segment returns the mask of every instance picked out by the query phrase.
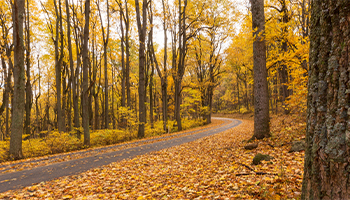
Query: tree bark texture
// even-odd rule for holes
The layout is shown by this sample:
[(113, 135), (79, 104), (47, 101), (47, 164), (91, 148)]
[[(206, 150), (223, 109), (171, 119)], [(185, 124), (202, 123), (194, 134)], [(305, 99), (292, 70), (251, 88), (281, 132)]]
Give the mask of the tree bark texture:
[(253, 30), (255, 30), (253, 34), (255, 38), (253, 45), (253, 54), (254, 64), (253, 68), (254, 74), (254, 133), (253, 138), (261, 139), (270, 136), (269, 123), (269, 113), (268, 90), (267, 76), (266, 61), (266, 46), (264, 36), (265, 27), (264, 26), (265, 22), (264, 9), (264, 0), (251, 0), (252, 20), (252, 25)]
[(349, 106), (350, 98), (350, 82), (349, 78), (350, 70), (350, 65), (349, 61), (350, 53), (350, 2), (346, 0), (332, 0), (334, 1), (322, 0), (316, 1), (312, 1), (310, 40), (310, 64), (308, 88), (308, 99), (306, 140), (307, 146), (305, 154), (304, 173), (302, 192), (302, 199), (350, 199), (350, 125), (349, 120), (350, 110)]
[(14, 90), (12, 106), (12, 117), (11, 130), (10, 147), (9, 151), (11, 159), (19, 159), (23, 157), (22, 150), (22, 144), (23, 122), (24, 118), (25, 96), (25, 81), (24, 58), (24, 47), (23, 30), (23, 26), (25, 2), (24, 0), (17, 0), (13, 1), (12, 8), (13, 12), (12, 16), (13, 20), (13, 30), (14, 52), (14, 66), (13, 70), (14, 80)]
[(84, 145), (89, 146), (90, 144), (89, 116), (88, 109), (89, 111), (88, 92), (89, 94), (88, 89), (89, 80), (88, 73), (89, 59), (88, 50), (89, 30), (89, 25), (90, 5), (90, 0), (86, 0), (85, 3), (85, 20), (84, 35), (83, 50), (82, 55), (83, 53), (83, 81), (82, 86), (83, 84), (82, 97), (82, 111), (83, 113), (82, 118), (84, 133)]
[(139, 86), (138, 90), (139, 94), (139, 124), (138, 137), (140, 138), (144, 137), (146, 118), (145, 93), (146, 91), (145, 84), (145, 66), (146, 62), (145, 47), (146, 32), (147, 26), (147, 0), (143, 0), (142, 7), (142, 24), (141, 21), (140, 10), (139, 5), (139, 1), (135, 0), (136, 8), (136, 12), (138, 31), (140, 45), (139, 43)]

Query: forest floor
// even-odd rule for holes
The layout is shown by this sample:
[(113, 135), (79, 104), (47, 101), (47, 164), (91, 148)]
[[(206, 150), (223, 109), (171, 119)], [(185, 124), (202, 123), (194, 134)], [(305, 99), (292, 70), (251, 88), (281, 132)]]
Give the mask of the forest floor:
[(120, 144), (114, 144), (106, 146), (91, 148), (63, 153), (49, 155), (45, 156), (30, 158), (14, 161), (9, 161), (0, 163), (0, 175), (3, 174), (19, 171), (31, 169), (32, 168), (45, 166), (50, 165), (56, 163), (68, 161), (102, 154), (125, 149), (139, 146), (156, 142), (175, 138), (182, 137), (193, 134), (197, 134), (198, 132), (210, 129), (217, 126), (224, 125), (225, 121), (221, 120), (214, 120), (211, 124), (178, 132), (170, 133), (159, 136), (149, 137), (135, 141), (135, 140), (124, 142)]
[[(304, 138), (305, 122), (298, 116), (273, 116), (271, 122), (271, 129), (272, 137), (259, 141), (255, 141), (259, 147), (251, 151), (243, 148), (253, 133), (253, 122), (251, 114), (241, 116), (237, 115), (225, 116), (240, 119), (243, 123), (239, 126), (208, 137), (159, 151), (116, 162), (75, 175), (62, 177), (51, 181), (43, 182), (21, 189), (0, 193), (0, 199), (51, 199), (165, 199), (298, 199), (300, 195), (303, 169), (304, 152), (288, 153), (292, 141)], [(259, 165), (252, 165), (253, 158), (257, 153), (268, 154), (275, 158), (270, 161), (266, 161)]]

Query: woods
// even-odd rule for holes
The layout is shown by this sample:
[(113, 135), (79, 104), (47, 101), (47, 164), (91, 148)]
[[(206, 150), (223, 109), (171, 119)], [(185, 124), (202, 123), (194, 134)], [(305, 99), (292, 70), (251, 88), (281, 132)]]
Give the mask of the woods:
[[(40, 1), (26, 0), (18, 11), (20, 17), (12, 19), (12, 13), (17, 12), (17, 4), (7, 0), (1, 3), (1, 61), (2, 65), (1, 82), (4, 86), (1, 90), (2, 96), (0, 127), (1, 139), (6, 146), (11, 137), (11, 159), (19, 159), (25, 157), (21, 152), (22, 136), (25, 140), (49, 137), (56, 132), (69, 134), (83, 141), (85, 148), (91, 144), (91, 134), (98, 130), (119, 129), (132, 133), (138, 127), (138, 138), (144, 138), (146, 129), (150, 132), (164, 132), (182, 131), (190, 120), (196, 120), (200, 123), (210, 123), (214, 90), (222, 72), (224, 48), (222, 47), (229, 37), (229, 31), (233, 31), (234, 23), (229, 20), (229, 16), (238, 15), (238, 11), (229, 1), (197, 2), (189, 2), (185, 0), (171, 1), (130, 1), (111, 0), (81, 1), (59, 0)], [(210, 4), (217, 4), (218, 8), (212, 8)], [(210, 56), (206, 57), (206, 52), (210, 52)]]
[[(183, 0), (27, 0), (6, 0), (0, 2), (0, 160), (4, 162), (124, 142), (178, 132), (194, 127), (210, 124), (213, 115), (247, 116), (254, 120), (253, 131), (244, 123), (245, 131), (253, 134), (233, 139), (227, 133), (223, 135), (239, 146), (246, 143), (253, 143), (254, 150), (247, 152), (237, 147), (227, 146), (225, 151), (239, 152), (241, 160), (254, 151), (281, 152), (276, 159), (282, 164), (279, 172), (271, 167), (274, 161), (262, 163), (264, 167), (259, 169), (276, 171), (258, 173), (246, 163), (240, 162), (228, 166), (232, 172), (240, 167), (246, 168), (258, 175), (273, 175), (275, 182), (255, 182), (253, 187), (260, 186), (261, 192), (250, 192), (251, 197), (267, 198), (286, 197), (281, 188), (273, 187), (271, 194), (262, 194), (270, 183), (279, 183), (288, 180), (283, 164), (287, 146), (295, 142), (306, 143), (304, 170), (293, 170), (293, 181), (297, 182), (303, 172), (301, 199), (345, 199), (349, 197), (348, 181), (349, 137), (349, 43), (350, 3), (343, 0), (328, 1), (294, 0), (244, 0), (240, 1), (220, 0), (195, 1)], [(224, 150), (213, 147), (223, 160)], [(226, 141), (220, 135), (215, 141)], [(292, 158), (299, 159), (301, 150)], [(235, 176), (251, 176), (250, 172)], [(287, 165), (292, 168), (293, 161), (289, 160)], [(302, 161), (295, 164), (300, 167)]]

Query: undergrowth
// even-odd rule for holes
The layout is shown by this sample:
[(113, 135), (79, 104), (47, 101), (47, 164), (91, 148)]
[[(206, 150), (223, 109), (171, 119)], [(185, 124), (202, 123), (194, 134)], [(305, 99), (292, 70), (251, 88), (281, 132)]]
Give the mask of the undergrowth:
[[(77, 131), (83, 132), (79, 129), (68, 133), (60, 133), (56, 130), (47, 132), (46, 135), (48, 136), (41, 138), (32, 138), (23, 140), (22, 146), (23, 158), (29, 158), (36, 157), (78, 150), (86, 148), (83, 143), (83, 134), (80, 140), (77, 137)], [(91, 147), (99, 147), (108, 145), (117, 144), (122, 142), (129, 141), (137, 139), (137, 127), (122, 130), (114, 129), (109, 129), (97, 130), (91, 131), (90, 138)], [(150, 124), (146, 124), (145, 138), (157, 136), (164, 134), (163, 125), (162, 121), (154, 122), (154, 126), (155, 127), (151, 128)], [(0, 162), (8, 161), (9, 159), (8, 155), (9, 149), (9, 140), (5, 141), (0, 141)], [(204, 120), (192, 120), (186, 119), (182, 121), (182, 125), (184, 130), (204, 125)], [(175, 132), (176, 128), (174, 125), (176, 121), (169, 121), (167, 127), (170, 127), (169, 132)], [(27, 137), (26, 135), (23, 135), (23, 139)]]

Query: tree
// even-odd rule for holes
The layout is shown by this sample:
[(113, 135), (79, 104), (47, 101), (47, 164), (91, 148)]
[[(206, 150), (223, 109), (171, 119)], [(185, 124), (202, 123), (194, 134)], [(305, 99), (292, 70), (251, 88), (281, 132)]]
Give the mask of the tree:
[(76, 85), (74, 79), (75, 81), (73, 58), (72, 48), (71, 39), (71, 32), (70, 13), (69, 4), (68, 0), (65, 0), (66, 7), (67, 25), (67, 43), (68, 41), (67, 47), (68, 45), (69, 58), (70, 74), (70, 79), (69, 83), (71, 83), (70, 87), (70, 91), (69, 95), (70, 105), (68, 111), (68, 117), (69, 129), (67, 130), (71, 130), (72, 126), (71, 128), (72, 121), (71, 123), (71, 107), (72, 101), (74, 101), (75, 90)]
[(253, 57), (254, 63), (253, 67), (254, 75), (254, 134), (252, 138), (253, 140), (254, 138), (261, 139), (270, 136), (269, 121), (269, 112), (268, 89), (267, 79), (266, 58), (266, 46), (264, 36), (265, 25), (264, 6), (264, 0), (251, 0), (252, 22), (253, 34), (255, 38), (253, 45)]
[[(56, 25), (55, 30), (56, 36), (54, 41), (55, 45), (55, 61), (56, 83), (56, 90), (57, 94), (56, 97), (57, 105), (56, 103), (57, 115), (57, 124), (59, 132), (64, 132), (65, 130), (65, 119), (64, 115), (62, 111), (62, 102), (61, 97), (62, 93), (61, 89), (62, 79), (61, 75), (63, 59), (64, 45), (63, 36), (64, 38), (63, 28), (61, 2), (61, 0), (58, 0), (58, 6), (56, 0), (54, 0), (55, 11), (56, 15)], [(60, 45), (61, 43), (60, 48), (59, 47), (59, 43)]]
[(107, 59), (107, 49), (109, 38), (109, 33), (110, 33), (109, 29), (110, 25), (109, 6), (108, 0), (107, 0), (106, 4), (107, 14), (107, 30), (105, 34), (105, 28), (104, 30), (103, 22), (101, 12), (99, 4), (100, 3), (99, 1), (97, 2), (96, 3), (99, 13), (101, 23), (101, 27), (103, 39), (104, 58), (104, 66), (105, 84), (105, 114), (104, 118), (105, 120), (105, 129), (108, 129), (109, 125), (108, 114), (108, 105), (109, 107), (108, 98), (108, 82)]
[(14, 54), (14, 66), (13, 70), (14, 82), (14, 90), (12, 106), (13, 108), (11, 129), (10, 148), (9, 152), (12, 159), (19, 159), (23, 157), (22, 150), (22, 139), (24, 114), (25, 98), (25, 82), (24, 59), (24, 48), (23, 27), (25, 8), (25, 0), (17, 0), (12, 3), (13, 19), (13, 32)]
[(146, 116), (145, 95), (146, 90), (145, 85), (145, 66), (146, 62), (145, 45), (146, 36), (147, 24), (147, 0), (143, 0), (142, 7), (142, 21), (141, 23), (141, 18), (139, 1), (135, 0), (136, 10), (137, 25), (138, 29), (139, 41), (139, 90), (138, 88), (139, 96), (139, 124), (138, 137), (140, 138), (144, 137), (145, 126), (146, 120)]
[(182, 7), (182, 3), (181, 0), (179, 0), (178, 5), (179, 9), (178, 18), (179, 16), (178, 23), (178, 27), (179, 31), (178, 36), (178, 43), (179, 47), (178, 48), (178, 57), (177, 68), (174, 76), (175, 94), (175, 118), (177, 123), (178, 131), (182, 131), (181, 116), (180, 110), (181, 106), (181, 98), (182, 82), (185, 71), (185, 61), (187, 50), (187, 41), (188, 39), (186, 33), (186, 17), (187, 0), (184, 0), (184, 4)]
[(88, 86), (89, 82), (89, 76), (88, 72), (89, 62), (88, 48), (89, 32), (89, 26), (90, 6), (90, 0), (86, 0), (85, 3), (85, 25), (84, 29), (83, 48), (82, 52), (83, 60), (83, 79), (82, 86), (83, 84), (82, 95), (82, 112), (83, 110), (82, 120), (84, 132), (84, 145), (90, 146), (90, 140), (89, 119), (89, 101), (88, 103), (89, 90)]
[(322, 0), (318, 1), (312, 1), (310, 37), (310, 63), (308, 87), (308, 96), (307, 121), (306, 140), (307, 146), (305, 154), (304, 173), (302, 192), (301, 199), (349, 199), (350, 195), (349, 170), (349, 162), (350, 154), (349, 150), (350, 142), (349, 135), (350, 131), (349, 120), (349, 89), (350, 91), (349, 76), (350, 71), (349, 64), (350, 34), (349, 33), (350, 5), (348, 1), (339, 0), (331, 1)]
[[(3, 72), (4, 84), (4, 89), (2, 97), (2, 103), (0, 107), (0, 116), (5, 110), (5, 135), (3, 134), (1, 139), (5, 139), (5, 136), (9, 136), (10, 130), (9, 123), (10, 113), (10, 109), (9, 105), (10, 97), (13, 93), (12, 84), (12, 80), (13, 64), (12, 60), (13, 42), (11, 42), (10, 34), (10, 30), (13, 28), (11, 20), (11, 5), (9, 1), (1, 5), (0, 12), (0, 23), (2, 36), (0, 39), (0, 49), (1, 63)], [(7, 60), (7, 66), (6, 63), (6, 58)]]
[(25, 48), (26, 52), (26, 56), (25, 60), (26, 64), (26, 96), (25, 110), (26, 116), (24, 127), (25, 129), (25, 133), (29, 135), (31, 134), (30, 125), (31, 112), (32, 104), (32, 91), (30, 75), (31, 70), (30, 69), (31, 62), (30, 58), (31, 54), (30, 39), (30, 29), (29, 0), (26, 0), (26, 4), (25, 21), (25, 40), (26, 44)]

